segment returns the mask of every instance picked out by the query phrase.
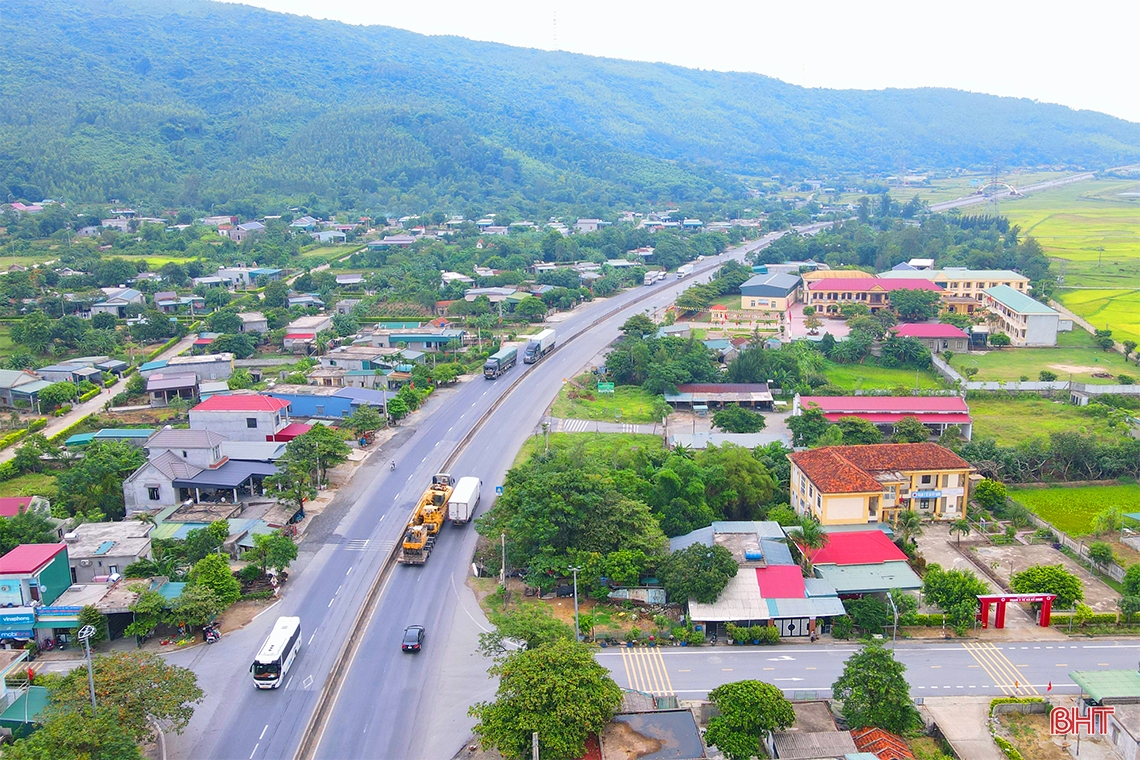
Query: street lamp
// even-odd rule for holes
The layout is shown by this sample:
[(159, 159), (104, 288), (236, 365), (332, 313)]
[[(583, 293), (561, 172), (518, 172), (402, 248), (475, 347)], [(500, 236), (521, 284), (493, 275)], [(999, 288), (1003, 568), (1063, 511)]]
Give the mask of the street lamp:
[(578, 573), (582, 568), (575, 566), (568, 568), (573, 573), (574, 603), (575, 629), (576, 641), (581, 641), (581, 637), (579, 627), (579, 611), (578, 598), (577, 577)]
[(94, 718), (96, 714), (96, 700), (90, 648), (90, 638), (95, 635), (96, 631), (94, 626), (88, 624), (79, 629), (77, 636), (83, 642), (86, 652), (86, 658), (90, 693), (92, 708), (92, 717)]

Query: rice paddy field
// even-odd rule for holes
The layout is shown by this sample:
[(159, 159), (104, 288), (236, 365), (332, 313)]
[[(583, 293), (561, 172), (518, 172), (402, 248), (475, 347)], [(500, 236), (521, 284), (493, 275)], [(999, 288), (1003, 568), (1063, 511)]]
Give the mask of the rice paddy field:
[(1094, 515), (1108, 507), (1119, 506), (1125, 513), (1140, 511), (1140, 485), (1127, 485), (1065, 487), (1026, 489), (1010, 489), (1011, 498), (1021, 503), (1060, 530), (1075, 536), (1088, 535), (1091, 531), (1091, 523)]

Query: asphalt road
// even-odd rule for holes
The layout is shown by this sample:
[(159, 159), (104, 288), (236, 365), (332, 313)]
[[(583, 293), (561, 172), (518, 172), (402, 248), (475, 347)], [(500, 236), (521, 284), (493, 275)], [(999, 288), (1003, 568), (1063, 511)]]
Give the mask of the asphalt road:
[[(494, 382), (477, 378), (462, 384), (401, 439), (396, 472), (389, 471), (386, 458), (375, 457), (322, 516), (315, 518), (282, 600), (254, 622), (214, 645), (171, 656), (171, 662), (193, 668), (208, 695), (184, 735), (169, 737), (168, 746), (172, 758), (292, 758), (365, 593), (398, 537), (416, 499), (477, 420), (521, 373), (526, 377), (449, 468), (454, 476), (478, 475), (484, 482), (481, 512), (491, 506), (497, 485), (565, 379), (577, 373), (618, 335), (620, 324), (633, 313), (664, 307), (693, 282), (705, 280), (724, 259), (742, 255), (779, 237), (771, 235), (699, 264), (698, 273), (680, 282), (672, 277), (651, 288), (637, 287), (612, 298), (584, 306), (557, 325), (559, 349), (536, 365), (519, 365)], [(485, 674), (487, 664), (475, 651), (478, 633), (486, 624), (470, 593), (464, 590), (476, 536), (472, 525), (460, 528), (446, 526), (426, 566), (398, 566), (389, 576), (361, 647), (344, 680), (317, 753), (322, 758), (449, 758), (469, 735), (468, 704), (492, 696), (494, 685)], [(248, 669), (252, 658), (278, 615), (298, 615), (302, 620), (304, 643), (283, 688), (271, 691), (255, 690)], [(428, 627), (424, 651), (417, 655), (402, 654), (398, 644), (403, 628), (415, 622)], [(591, 329), (590, 323), (622, 304), (630, 307)]]
[[(1134, 669), (1140, 656), (1140, 640), (1090, 640), (1086, 643), (1054, 642), (902, 642), (895, 649), (897, 659), (905, 665), (912, 696), (996, 695), (1031, 696), (1047, 694), (1050, 682), (1054, 693), (1077, 694), (1080, 689), (1067, 676), (1071, 670)], [(818, 696), (829, 696), (831, 686), (842, 672), (844, 661), (857, 647), (843, 644), (796, 644), (771, 647), (744, 646), (636, 648), (608, 649), (597, 654), (598, 661), (609, 669), (620, 686), (659, 695), (675, 694), (682, 699), (700, 699), (719, 684), (746, 679), (764, 680), (782, 688), (790, 696), (797, 692), (810, 692)]]
[(987, 203), (995, 199), (1018, 197), (1035, 192), (1054, 188), (1074, 183), (1095, 179), (1095, 174), (1090, 172), (1066, 176), (1062, 178), (1054, 179), (1018, 188), (1018, 193), (1016, 197), (1008, 190), (988, 195), (982, 194), (974, 194), (949, 201), (930, 205), (931, 212), (941, 212), (956, 208)]

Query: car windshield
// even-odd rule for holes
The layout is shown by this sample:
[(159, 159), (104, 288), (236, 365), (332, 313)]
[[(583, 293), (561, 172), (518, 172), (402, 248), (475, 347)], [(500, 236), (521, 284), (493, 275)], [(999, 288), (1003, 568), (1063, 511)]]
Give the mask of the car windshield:
[(404, 644), (413, 644), (418, 642), (419, 629), (406, 629), (404, 636)]

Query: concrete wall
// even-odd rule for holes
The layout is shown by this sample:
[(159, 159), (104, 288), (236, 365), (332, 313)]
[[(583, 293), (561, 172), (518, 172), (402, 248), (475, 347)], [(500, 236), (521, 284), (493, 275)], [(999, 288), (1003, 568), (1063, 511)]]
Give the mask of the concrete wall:
[(823, 518), (821, 522), (826, 525), (841, 524), (862, 524), (867, 522), (867, 501), (865, 496), (834, 496), (828, 497), (826, 494), (823, 498)]
[(122, 574), (126, 566), (138, 560), (139, 556), (125, 555), (106, 555), (96, 558), (72, 559), (70, 569), (74, 571), (75, 584), (92, 584), (96, 576), (106, 576), (116, 572)]
[[(276, 413), (261, 411), (227, 411), (223, 412), (195, 411), (191, 410), (190, 415), (190, 428), (196, 430), (208, 430), (222, 434), (232, 441), (256, 441), (263, 442), (288, 424), (283, 417)], [(251, 427), (246, 423), (249, 418), (256, 419), (256, 427)]]
[[(128, 478), (123, 483), (124, 501), (128, 518), (138, 511), (146, 511), (175, 505), (179, 502), (177, 493), (169, 479), (150, 464), (145, 464), (138, 471), (138, 477)], [(159, 484), (159, 499), (152, 501), (149, 496), (148, 483)]]
[(350, 416), (352, 412), (351, 399), (334, 396), (299, 394), (281, 394), (269, 392), (270, 396), (289, 401), (291, 405), (291, 414), (295, 417), (312, 417), (331, 418), (335, 419)]
[(1058, 315), (1029, 315), (1026, 320), (1026, 335), (1024, 341), (1025, 345), (1032, 346), (1056, 346), (1059, 319)]

